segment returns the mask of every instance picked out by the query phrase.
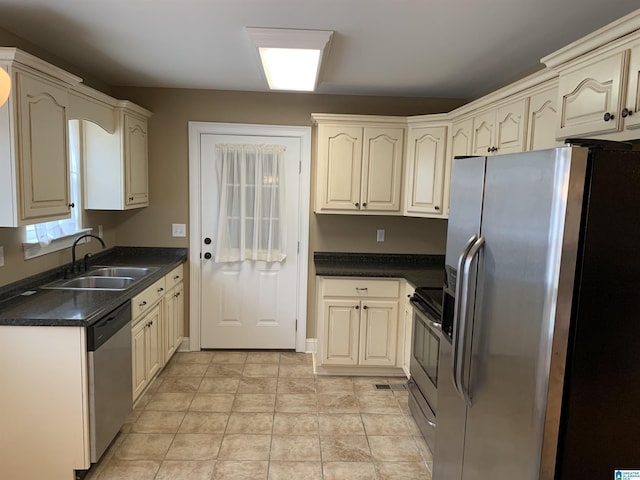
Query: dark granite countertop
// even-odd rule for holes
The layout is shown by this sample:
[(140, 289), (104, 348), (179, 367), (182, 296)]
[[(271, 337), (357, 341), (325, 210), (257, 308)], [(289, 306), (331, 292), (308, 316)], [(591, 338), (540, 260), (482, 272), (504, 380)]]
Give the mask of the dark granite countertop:
[(315, 252), (314, 257), (316, 275), (327, 276), (358, 276), (404, 278), (415, 287), (442, 287), (444, 283), (444, 255), (383, 254), (368, 254), (321, 252)]
[(39, 287), (62, 278), (68, 265), (42, 273), (0, 288), (0, 325), (37, 326), (89, 326), (109, 312), (139, 293), (187, 259), (187, 250), (183, 248), (127, 247), (115, 247), (94, 255), (92, 259), (92, 265), (123, 266), (150, 266), (160, 267), (125, 291), (60, 290), (39, 289)]

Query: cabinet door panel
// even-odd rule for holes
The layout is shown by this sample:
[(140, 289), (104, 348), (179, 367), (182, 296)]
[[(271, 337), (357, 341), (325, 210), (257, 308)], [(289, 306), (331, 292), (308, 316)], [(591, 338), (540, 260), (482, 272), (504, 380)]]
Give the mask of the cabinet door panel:
[(407, 190), (407, 200), (406, 211), (410, 213), (425, 213), (441, 215), (443, 211), (443, 190), (446, 142), (446, 127), (427, 127), (411, 129), (409, 135), (409, 145), (406, 186)]
[(479, 115), (474, 118), (473, 141), (472, 155), (482, 156), (488, 154), (490, 149), (493, 145), (495, 122), (495, 111), (491, 111), (486, 113)]
[(357, 301), (323, 300), (322, 305), (324, 331), (323, 332), (324, 338), (322, 342), (323, 353), (322, 358), (323, 364), (330, 365), (356, 365), (358, 361), (359, 312), (359, 304)]
[(147, 331), (148, 337), (148, 341), (147, 345), (148, 349), (148, 353), (147, 357), (148, 361), (148, 378), (150, 379), (163, 367), (162, 334), (160, 303), (141, 321), (148, 323)]
[(21, 190), (22, 202), (21, 219), (27, 223), (35, 223), (70, 216), (69, 197), (69, 168), (67, 134), (68, 130), (67, 119), (68, 91), (33, 78), (23, 73), (17, 73), (18, 83), (20, 119), (19, 128), (20, 148)]
[(361, 327), (359, 364), (374, 366), (394, 366), (396, 362), (397, 329), (398, 317), (398, 302), (388, 301), (362, 301)]
[(443, 194), (444, 202), (444, 206), (443, 211), (445, 216), (449, 215), (450, 195), (450, 191), (451, 171), (453, 159), (457, 156), (465, 156), (470, 155), (472, 151), (473, 141), (472, 133), (473, 129), (473, 119), (467, 119), (453, 123), (451, 131), (451, 153), (446, 155), (447, 161), (445, 169), (444, 190)]
[(125, 171), (126, 175), (125, 184), (125, 191), (126, 195), (125, 202), (126, 206), (140, 206), (148, 204), (148, 181), (147, 124), (146, 120), (141, 119), (125, 114), (124, 121), (125, 135), (124, 139), (125, 157)]
[(362, 155), (362, 139), (363, 129), (356, 127), (339, 127), (320, 125), (318, 129), (318, 204), (316, 208), (323, 210), (358, 210), (360, 201), (360, 190)]
[(633, 113), (623, 120), (626, 128), (640, 128), (640, 45), (639, 45), (630, 50), (630, 58), (627, 101), (625, 107)]
[(498, 154), (523, 152), (525, 147), (525, 142), (527, 111), (527, 99), (522, 99), (515, 102), (499, 107), (496, 112), (495, 135), (495, 146)]
[[(603, 59), (597, 60), (584, 65), (572, 71), (560, 74), (559, 87), (559, 105), (560, 111), (557, 138), (564, 138), (589, 134), (599, 134), (619, 131), (620, 125), (620, 107), (621, 95), (625, 78), (624, 72), (627, 66), (628, 51), (624, 51)], [(613, 118), (606, 122), (604, 118), (605, 113), (613, 114)]]
[(364, 144), (361, 194), (363, 210), (400, 211), (400, 199), (404, 128), (364, 128)]
[(132, 329), (132, 357), (133, 361), (132, 366), (133, 390), (133, 398), (134, 402), (142, 392), (146, 386), (148, 381), (146, 355), (147, 351), (146, 344), (146, 322), (142, 321)]
[(557, 98), (557, 88), (553, 87), (533, 95), (530, 98), (527, 143), (527, 150), (536, 150), (552, 148), (559, 145), (555, 138), (555, 128), (557, 120), (557, 110), (556, 106)]

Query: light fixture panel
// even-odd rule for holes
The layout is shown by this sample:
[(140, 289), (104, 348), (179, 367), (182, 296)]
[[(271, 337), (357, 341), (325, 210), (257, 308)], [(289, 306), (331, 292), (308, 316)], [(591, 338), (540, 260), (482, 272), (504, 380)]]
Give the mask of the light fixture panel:
[(247, 28), (247, 32), (257, 48), (264, 74), (270, 89), (274, 90), (297, 91), (314, 91), (318, 81), (322, 61), (327, 52), (333, 32), (328, 31), (256, 28)]

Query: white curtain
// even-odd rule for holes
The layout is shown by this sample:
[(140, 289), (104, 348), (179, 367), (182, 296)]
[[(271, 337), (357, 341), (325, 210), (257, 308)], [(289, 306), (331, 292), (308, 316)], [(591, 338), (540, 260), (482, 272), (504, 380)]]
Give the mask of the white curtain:
[(280, 145), (220, 144), (216, 146), (216, 165), (220, 196), (219, 202), (217, 238), (215, 246), (215, 262), (233, 262), (247, 260), (259, 260), (271, 262), (282, 262), (285, 258), (286, 222), (284, 216), (284, 159), (285, 147)]

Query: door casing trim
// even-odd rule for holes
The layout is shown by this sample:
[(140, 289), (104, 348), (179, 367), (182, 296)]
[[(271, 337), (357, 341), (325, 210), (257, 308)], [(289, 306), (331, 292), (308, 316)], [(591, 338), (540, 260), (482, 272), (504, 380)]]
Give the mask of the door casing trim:
[(189, 135), (189, 263), (190, 280), (189, 287), (189, 351), (197, 351), (201, 350), (201, 336), (200, 332), (201, 312), (201, 245), (202, 235), (200, 229), (201, 208), (200, 201), (200, 161), (200, 137), (204, 134), (231, 135), (296, 137), (300, 139), (301, 150), (300, 157), (299, 224), (298, 241), (299, 241), (298, 270), (297, 326), (295, 348), (297, 352), (306, 352), (306, 346), (308, 267), (310, 196), (311, 138), (311, 128), (302, 126), (289, 126), (189, 121), (188, 125)]

